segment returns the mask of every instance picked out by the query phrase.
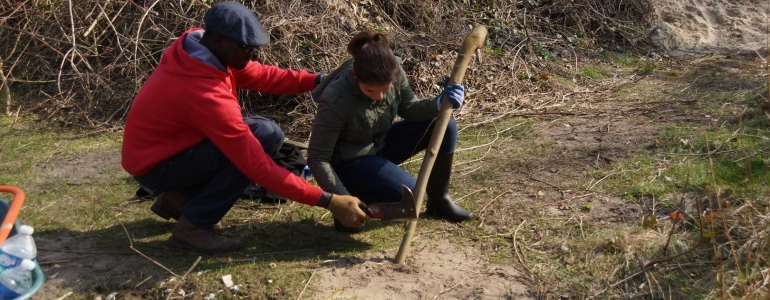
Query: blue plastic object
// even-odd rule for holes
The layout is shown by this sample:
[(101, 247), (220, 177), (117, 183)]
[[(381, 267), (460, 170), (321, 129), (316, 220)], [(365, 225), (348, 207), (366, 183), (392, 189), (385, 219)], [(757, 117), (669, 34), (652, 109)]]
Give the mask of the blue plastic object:
[[(32, 277), (33, 283), (29, 290), (15, 299), (19, 300), (23, 300), (28, 299), (36, 293), (42, 286), (45, 280), (45, 277), (37, 261), (35, 259), (35, 268), (32, 272)], [(8, 210), (10, 205), (6, 200), (0, 198), (0, 220), (4, 217)], [(17, 218), (14, 227), (11, 231), (10, 236), (16, 235), (16, 228), (21, 226)]]

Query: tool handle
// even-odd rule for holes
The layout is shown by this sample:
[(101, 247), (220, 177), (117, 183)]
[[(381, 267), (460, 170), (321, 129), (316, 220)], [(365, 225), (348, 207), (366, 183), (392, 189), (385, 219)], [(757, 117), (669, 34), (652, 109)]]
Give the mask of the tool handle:
[[(456, 83), (461, 83), (464, 77), (465, 73), (475, 51), (482, 48), (487, 34), (487, 30), (485, 26), (476, 26), (472, 31), (465, 39), (460, 50), (452, 70), (448, 84), (449, 85)], [(445, 99), (446, 100), (447, 95), (444, 95)], [(446, 102), (448, 101), (443, 101), (442, 104)]]
[[(438, 115), (432, 133), (417, 179), (414, 194), (417, 208), (421, 207), (422, 201), (429, 176), (442, 140), (453, 109), (451, 102), (447, 99), (448, 95), (443, 95), (444, 98)], [(485, 26), (476, 26), (472, 31), (465, 39), (459, 52), (449, 79), (447, 84), (461, 83), (464, 77), (466, 70), (475, 51), (483, 46), (487, 34), (487, 30)], [(403, 238), (398, 252), (396, 256), (396, 264), (403, 264), (408, 253), (412, 238), (416, 227), (417, 220), (408, 222), (406, 232)]]
[(363, 203), (360, 203), (358, 206), (368, 217), (373, 218), (380, 219), (383, 217), (381, 211), (374, 206), (370, 206)]
[(25, 199), (25, 193), (20, 189), (16, 187), (10, 186), (0, 186), (0, 192), (5, 192), (10, 193), (15, 195), (6, 214), (0, 226), (0, 244), (2, 244), (8, 237), (15, 223), (22, 206)]

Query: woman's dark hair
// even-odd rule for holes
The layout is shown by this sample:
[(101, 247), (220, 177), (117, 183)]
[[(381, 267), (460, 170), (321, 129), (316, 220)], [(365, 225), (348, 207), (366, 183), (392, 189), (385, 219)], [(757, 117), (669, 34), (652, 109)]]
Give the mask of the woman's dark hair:
[(354, 58), (353, 68), (358, 80), (366, 84), (387, 84), (395, 81), (398, 75), (398, 62), (393, 52), (390, 47), (387, 37), (382, 33), (374, 31), (363, 31), (356, 34), (349, 43), (347, 49), (348, 53)]

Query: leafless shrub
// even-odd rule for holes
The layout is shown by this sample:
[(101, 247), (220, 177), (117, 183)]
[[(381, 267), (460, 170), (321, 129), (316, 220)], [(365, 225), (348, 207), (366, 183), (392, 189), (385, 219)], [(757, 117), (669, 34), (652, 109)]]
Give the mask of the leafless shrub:
[[(543, 101), (556, 101), (569, 91), (553, 81), (543, 80), (550, 73), (572, 78), (575, 70), (548, 63), (555, 58), (568, 59), (583, 50), (595, 48), (600, 43), (633, 44), (641, 38), (651, 15), (649, 0), (507, 1), (450, 1), (340, 0), (280, 1), (243, 1), (255, 10), (272, 36), (272, 42), (261, 50), (260, 61), (288, 68), (330, 71), (345, 57), (344, 47), (350, 36), (360, 29), (381, 29), (391, 36), (418, 93), (427, 96), (437, 93), (441, 80), (451, 69), (456, 49), (472, 26), (482, 24), (489, 28), (488, 49), (483, 63), (474, 63), (465, 83), (475, 102), (459, 118), (477, 114), (501, 114), (520, 106), (515, 101), (537, 93), (555, 93), (550, 97), (541, 97), (528, 103), (536, 107)], [(66, 125), (99, 126), (123, 121), (134, 95), (158, 63), (163, 50), (181, 33), (190, 27), (202, 25), (202, 16), (211, 3), (203, 0), (151, 1), (104, 0), (100, 1), (73, 1), (17, 0), (4, 2), (0, 7), (0, 37), (4, 42), (0, 47), (3, 69), (17, 102), (46, 120), (54, 120)], [(245, 112), (271, 116), (290, 129), (305, 132), (315, 106), (308, 96), (274, 96), (242, 92)]]

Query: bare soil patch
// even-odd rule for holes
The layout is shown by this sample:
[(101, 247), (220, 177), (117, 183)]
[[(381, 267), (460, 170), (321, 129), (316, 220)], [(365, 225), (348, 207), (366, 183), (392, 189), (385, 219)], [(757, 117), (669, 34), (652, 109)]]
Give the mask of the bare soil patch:
[[(657, 132), (655, 127), (644, 122), (645, 117), (637, 118), (623, 117), (613, 99), (601, 99), (603, 107), (593, 107), (590, 113), (575, 112), (576, 116), (566, 116), (544, 120), (533, 127), (534, 138), (518, 140), (508, 147), (515, 149), (528, 149), (529, 153), (512, 160), (507, 151), (499, 151), (491, 160), (510, 161), (507, 172), (493, 172), (492, 179), (496, 186), (512, 187), (510, 200), (501, 202), (502, 207), (489, 212), (486, 219), (509, 218), (510, 214), (526, 218), (527, 214), (557, 217), (577, 215), (591, 221), (629, 225), (641, 219), (642, 207), (616, 195), (591, 192), (585, 189), (600, 180), (592, 177), (592, 172), (639, 154), (649, 153)], [(503, 221), (494, 223), (507, 224)]]
[(650, 31), (650, 39), (656, 44), (673, 54), (712, 53), (723, 53), (766, 51), (767, 47), (767, 24), (768, 8), (766, 2), (758, 0), (733, 1), (729, 0), (685, 0), (681, 1), (656, 1), (654, 5), (661, 22)]
[(488, 259), (474, 248), (458, 246), (446, 239), (417, 240), (405, 265), (395, 265), (389, 257), (377, 256), (365, 258), (349, 258), (331, 262), (334, 266), (317, 273), (322, 277), (314, 299), (322, 299), (333, 294), (336, 299), (533, 299), (529, 293), (529, 289), (518, 280), (520, 273), (512, 266), (490, 263)]
[(34, 171), (43, 174), (48, 180), (53, 181), (64, 180), (67, 184), (74, 185), (81, 185), (104, 180), (114, 176), (119, 176), (123, 170), (120, 164), (120, 152), (116, 151), (101, 151), (97, 152), (89, 152), (77, 157), (58, 158), (49, 163), (40, 163), (34, 166)]
[(144, 265), (146, 261), (132, 252), (128, 248), (114, 249), (106, 249), (100, 241), (101, 237), (97, 235), (61, 233), (53, 237), (35, 237), (39, 252), (38, 259), (47, 278), (42, 288), (35, 294), (34, 299), (56, 299), (72, 291), (90, 291), (96, 294), (108, 295), (115, 291), (114, 287), (134, 285), (138, 283), (131, 280), (136, 274), (138, 266)]

